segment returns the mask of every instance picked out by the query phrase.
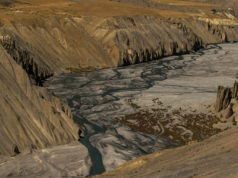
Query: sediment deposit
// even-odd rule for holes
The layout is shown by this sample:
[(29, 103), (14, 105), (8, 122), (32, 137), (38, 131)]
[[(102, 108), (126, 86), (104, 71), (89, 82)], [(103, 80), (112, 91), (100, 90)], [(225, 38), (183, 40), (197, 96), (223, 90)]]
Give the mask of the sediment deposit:
[[(82, 128), (82, 134), (91, 145), (99, 151), (91, 153), (91, 159), (96, 158), (98, 153), (101, 155), (101, 160), (96, 164), (103, 164), (106, 171), (111, 170), (123, 163), (139, 156), (160, 150), (180, 145), (187, 144), (192, 141), (201, 141), (208, 138), (224, 129), (230, 128), (233, 124), (232, 122), (222, 123), (220, 119), (210, 112), (210, 106), (216, 101), (217, 86), (222, 84), (230, 86), (236, 81), (238, 60), (236, 60), (238, 55), (237, 50), (238, 43), (230, 44), (210, 45), (207, 50), (201, 50), (194, 54), (167, 57), (160, 60), (147, 63), (80, 73), (65, 74), (51, 79), (45, 83), (45, 86), (57, 96), (69, 103), (73, 113)], [(80, 139), (84, 141), (85, 138)]]

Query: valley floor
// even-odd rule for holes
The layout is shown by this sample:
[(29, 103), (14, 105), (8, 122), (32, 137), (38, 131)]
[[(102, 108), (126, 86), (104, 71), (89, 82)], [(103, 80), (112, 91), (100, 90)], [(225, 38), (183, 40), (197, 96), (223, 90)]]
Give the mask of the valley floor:
[[(236, 59), (238, 55), (237, 51), (238, 43), (231, 44), (211, 45), (206, 49), (193, 54), (169, 57), (164, 59), (148, 63), (134, 65), (125, 67), (106, 69), (90, 72), (86, 72), (75, 74), (68, 74), (53, 78), (45, 85), (57, 96), (65, 100), (70, 106), (75, 116), (75, 121), (82, 125), (83, 135), (90, 135), (88, 139), (92, 146), (99, 150), (102, 157), (102, 162), (106, 171), (111, 170), (123, 163), (129, 160), (139, 156), (196, 140), (202, 140), (219, 132), (219, 129), (225, 129), (232, 126), (232, 122), (226, 122), (222, 123), (214, 114), (210, 112), (210, 106), (215, 103), (217, 90), (218, 85), (232, 86), (237, 76), (237, 68), (238, 64)], [(121, 122), (119, 118), (139, 112), (148, 112), (144, 118), (138, 116), (133, 118), (127, 118), (126, 122)], [(162, 111), (163, 117), (159, 117), (157, 110)], [(96, 153), (91, 153), (91, 159), (94, 159)], [(190, 120), (195, 119), (192, 126)], [(200, 117), (200, 120), (196, 120), (196, 116)], [(175, 140), (179, 138), (185, 139)], [(212, 117), (205, 117), (209, 115)]]
[[(98, 70), (97, 71), (67, 74), (52, 78), (46, 82), (46, 87), (50, 90), (57, 96), (67, 102), (71, 108), (73, 113), (75, 122), (81, 125), (82, 134), (81, 143), (71, 146), (61, 146), (32, 152), (34, 153), (24, 153), (12, 158), (1, 158), (0, 177), (9, 176), (35, 177), (48, 176), (85, 176), (92, 172), (89, 166), (102, 165), (101, 170), (94, 170), (94, 174), (101, 173), (102, 169), (109, 171), (119, 166), (127, 161), (146, 154), (178, 146), (177, 141), (170, 138), (176, 133), (182, 137), (187, 134), (186, 142), (193, 141), (193, 136), (196, 130), (187, 126), (182, 117), (175, 113), (166, 118), (174, 121), (165, 126), (159, 116), (157, 119), (157, 124), (152, 125), (160, 132), (150, 133), (137, 131), (132, 128), (141, 121), (137, 120), (130, 120), (126, 123), (118, 122), (117, 119), (143, 110), (154, 114), (153, 109), (161, 109), (162, 106), (166, 108), (164, 115), (171, 113), (179, 108), (186, 113), (200, 113), (209, 114), (208, 107), (215, 102), (217, 89), (218, 85), (231, 85), (237, 79), (237, 51), (238, 43), (231, 44), (211, 45), (206, 49), (193, 54), (169, 57), (164, 59), (147, 63), (124, 67)], [(210, 123), (209, 120), (205, 124), (215, 130), (216, 123)], [(171, 129), (171, 135), (165, 134), (165, 129)], [(229, 156), (234, 157), (235, 152), (230, 149)], [(211, 141), (207, 140), (198, 144), (206, 147), (205, 143)], [(228, 122), (222, 124), (225, 128), (231, 126)], [(203, 139), (211, 135), (204, 135)], [(212, 138), (219, 139), (219, 135)], [(230, 139), (228, 143), (234, 143)], [(183, 147), (175, 149), (178, 150), (183, 149)], [(199, 148), (202, 153), (203, 148)], [(155, 153), (155, 155), (160, 155), (160, 153)], [(165, 153), (174, 151), (166, 151)], [(175, 170), (174, 174), (178, 174)]]

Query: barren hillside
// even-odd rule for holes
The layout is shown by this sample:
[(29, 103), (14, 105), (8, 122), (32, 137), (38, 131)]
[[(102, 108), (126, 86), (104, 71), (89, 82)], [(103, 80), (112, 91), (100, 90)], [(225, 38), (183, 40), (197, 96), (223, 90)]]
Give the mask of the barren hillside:
[(1, 142), (0, 147), (0, 155), (14, 155), (26, 151), (30, 151), (31, 149), (42, 148), (49, 146), (69, 143), (78, 139), (78, 127), (73, 122), (72, 115), (69, 107), (57, 98), (48, 93), (46, 89), (35, 86), (32, 85), (27, 74), (9, 55), (1, 46), (0, 49), (0, 76), (1, 74), (0, 83), (0, 121), (1, 125), (0, 134), (0, 138)]
[[(10, 41), (2, 41), (3, 46), (13, 55), (10, 50), (19, 50), (19, 46), (28, 53), (34, 54), (30, 63), (36, 64), (38, 68), (47, 69), (47, 74), (58, 74), (63, 72), (89, 70), (90, 69), (110, 67), (125, 65), (154, 60), (166, 56), (185, 53), (205, 47), (209, 43), (217, 43), (238, 41), (237, 30), (238, 23), (233, 10), (218, 4), (210, 4), (202, 2), (180, 1), (175, 1), (167, 0), (159, 1), (153, 0), (121, 1), (117, 2), (104, 0), (80, 1), (69, 1), (59, 0), (41, 1), (22, 0), (10, 5), (10, 8), (5, 6), (1, 7), (0, 18), (1, 25), (0, 34), (8, 37)], [(16, 43), (15, 49), (8, 49), (13, 47), (7, 43)], [(38, 73), (45, 75), (40, 69)]]

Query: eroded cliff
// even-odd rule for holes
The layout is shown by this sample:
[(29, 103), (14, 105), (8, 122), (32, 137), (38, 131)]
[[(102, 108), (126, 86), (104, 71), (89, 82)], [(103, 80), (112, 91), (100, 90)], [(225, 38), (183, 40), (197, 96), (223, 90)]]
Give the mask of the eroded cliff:
[(218, 114), (217, 115), (225, 120), (234, 122), (233, 123), (233, 125), (237, 125), (238, 117), (238, 83), (236, 82), (235, 82), (233, 87), (226, 87), (220, 86), (218, 87), (218, 91), (216, 103), (214, 109)]
[[(238, 40), (238, 22), (236, 18), (234, 9), (229, 9), (218, 4), (212, 4), (193, 2), (147, 1), (138, 0), (138, 3), (133, 1), (123, 2), (116, 2), (104, 0), (100, 1), (83, 1), (75, 2), (62, 0), (56, 2), (52, 0), (48, 2), (34, 1), (28, 0), (20, 3), (13, 4), (11, 8), (2, 8), (0, 22), (2, 23), (0, 32), (3, 45), (6, 49), (18, 63), (23, 52), (27, 53), (27, 62), (19, 62), (30, 72), (33, 77), (40, 76), (44, 78), (50, 75), (73, 71), (79, 71), (98, 68), (113, 67), (143, 62), (158, 59), (165, 56), (187, 53), (204, 47), (210, 43), (234, 42)], [(181, 8), (182, 5), (189, 8)], [(146, 2), (147, 6), (142, 4)]]
[(0, 138), (1, 142), (0, 147), (0, 154), (11, 155), (26, 151), (30, 151), (31, 149), (42, 148), (49, 146), (68, 143), (78, 139), (78, 127), (74, 124), (70, 108), (60, 100), (48, 93), (46, 89), (32, 85), (28, 77), (27, 73), (23, 70), (21, 66), (17, 64), (2, 46), (0, 46), (0, 113)]

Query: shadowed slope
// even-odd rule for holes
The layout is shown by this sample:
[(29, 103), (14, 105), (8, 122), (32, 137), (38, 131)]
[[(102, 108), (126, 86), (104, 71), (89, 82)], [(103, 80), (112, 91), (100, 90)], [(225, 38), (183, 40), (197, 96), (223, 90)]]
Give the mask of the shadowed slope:
[(32, 85), (25, 71), (8, 55), (4, 49), (0, 45), (0, 113), (0, 138), (1, 142), (0, 147), (0, 154), (17, 154), (26, 150), (26, 149), (43, 148), (52, 145), (65, 144), (78, 139), (78, 127), (73, 122), (70, 110), (68, 106), (55, 97), (49, 94), (46, 89), (38, 87)]

